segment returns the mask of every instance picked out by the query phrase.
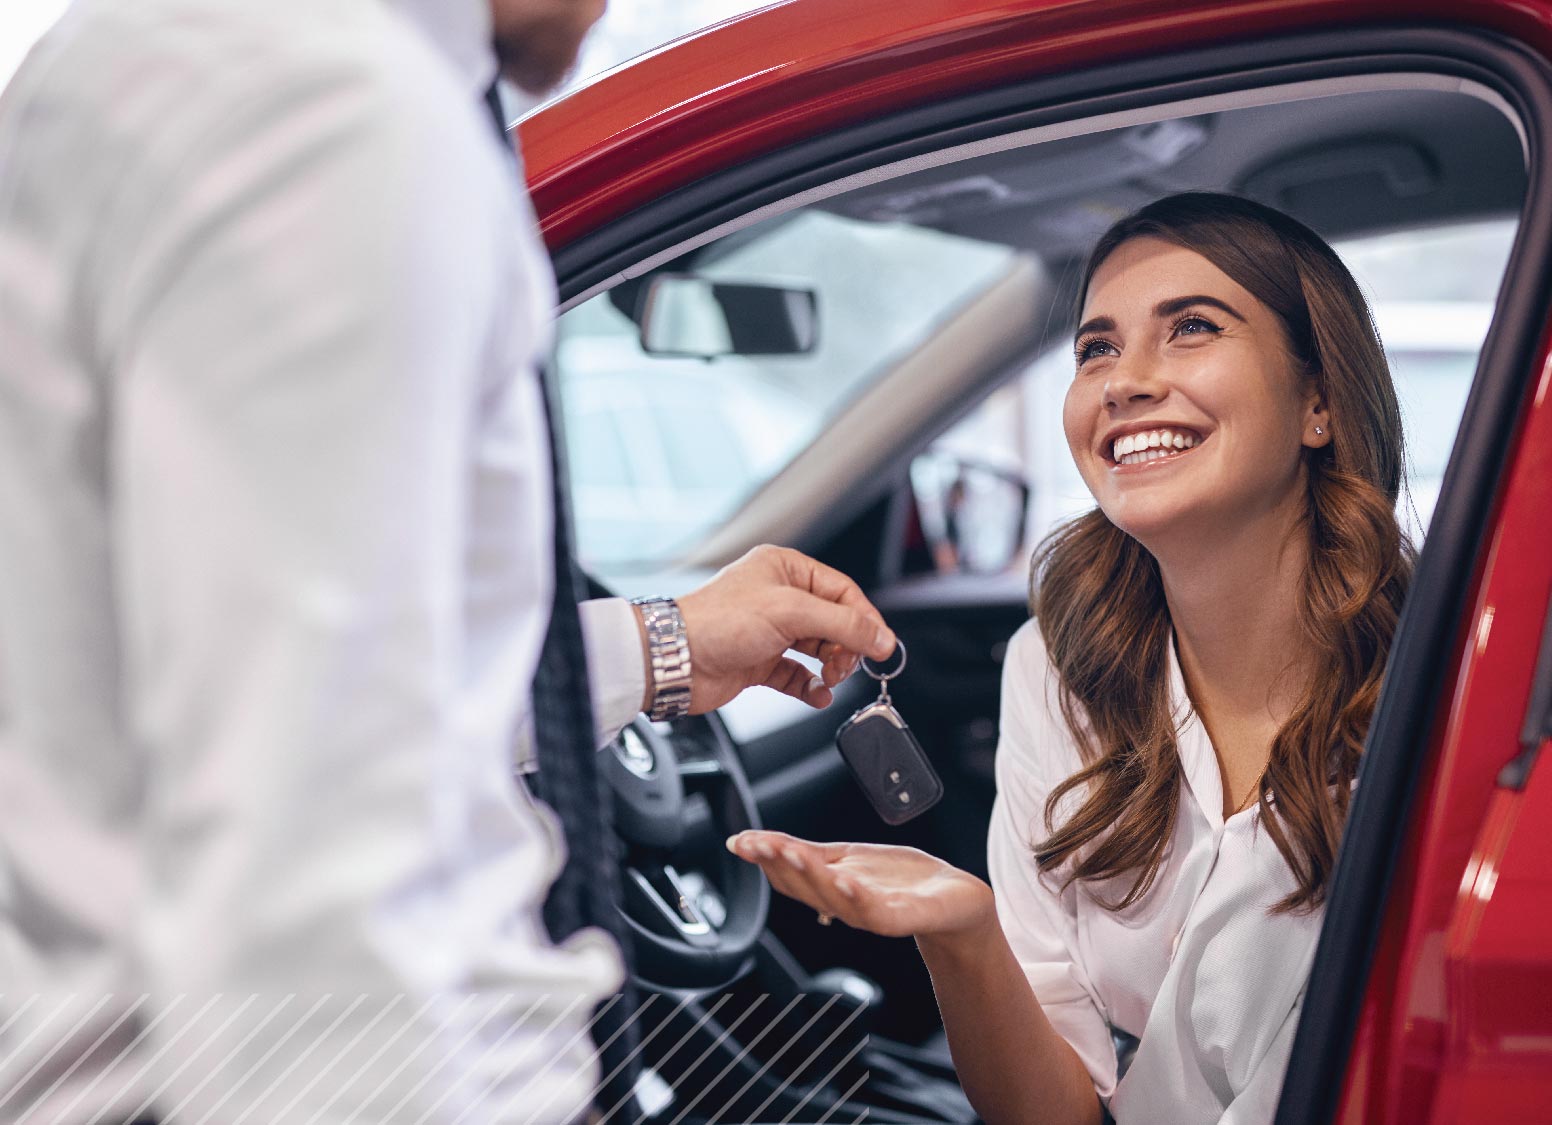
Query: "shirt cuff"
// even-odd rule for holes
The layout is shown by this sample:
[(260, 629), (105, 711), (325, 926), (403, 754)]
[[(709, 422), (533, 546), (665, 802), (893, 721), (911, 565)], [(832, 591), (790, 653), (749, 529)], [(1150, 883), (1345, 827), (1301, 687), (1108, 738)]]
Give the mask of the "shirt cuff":
[(646, 675), (638, 617), (634, 608), (623, 597), (583, 601), (579, 607), (593, 709), (596, 745), (601, 747), (610, 743), (639, 712), (646, 685)]

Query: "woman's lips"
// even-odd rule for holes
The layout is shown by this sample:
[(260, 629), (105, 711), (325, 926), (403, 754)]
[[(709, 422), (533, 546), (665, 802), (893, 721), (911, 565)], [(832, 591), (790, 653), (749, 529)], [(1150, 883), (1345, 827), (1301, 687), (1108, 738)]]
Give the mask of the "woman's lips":
[[(1195, 451), (1206, 439), (1188, 435), (1185, 445), (1167, 444), (1149, 445), (1141, 448), (1131, 449), (1113, 458), (1110, 471), (1128, 474), (1173, 463)], [(1149, 434), (1134, 435), (1140, 439), (1149, 438)], [(1122, 446), (1118, 440), (1117, 446)]]

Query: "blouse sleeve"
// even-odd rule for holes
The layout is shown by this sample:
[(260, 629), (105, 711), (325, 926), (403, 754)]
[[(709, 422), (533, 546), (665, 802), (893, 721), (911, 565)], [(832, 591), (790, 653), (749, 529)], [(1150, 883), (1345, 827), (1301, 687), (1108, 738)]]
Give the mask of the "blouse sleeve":
[(1082, 765), (1077, 749), (1051, 704), (1053, 677), (1036, 623), (1027, 622), (1011, 639), (1002, 679), (1000, 736), (995, 767), (997, 790), (989, 831), (988, 866), (1001, 926), (1035, 994), (1051, 1023), (1074, 1049), (1091, 1074), (1099, 1097), (1110, 1098), (1119, 1078), (1115, 1048), (1094, 987), (1077, 951), (1076, 920), (1071, 895), (1061, 895), (1057, 884), (1041, 877), (1033, 857), (1033, 842), (1044, 836), (1044, 803), (1052, 788)]

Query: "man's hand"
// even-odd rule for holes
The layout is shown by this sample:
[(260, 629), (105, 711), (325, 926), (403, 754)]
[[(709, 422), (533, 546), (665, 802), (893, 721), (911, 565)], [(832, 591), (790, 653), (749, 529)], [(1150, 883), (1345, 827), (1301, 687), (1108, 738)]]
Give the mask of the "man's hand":
[[(701, 714), (722, 706), (749, 686), (766, 685), (821, 709), (832, 701), (831, 689), (854, 671), (861, 656), (887, 661), (895, 649), (895, 636), (852, 579), (794, 550), (765, 545), (758, 547), (728, 566), (698, 590), (676, 599), (686, 627), (692, 663), (691, 713)], [(818, 677), (802, 664), (784, 655), (788, 648), (823, 661)]]

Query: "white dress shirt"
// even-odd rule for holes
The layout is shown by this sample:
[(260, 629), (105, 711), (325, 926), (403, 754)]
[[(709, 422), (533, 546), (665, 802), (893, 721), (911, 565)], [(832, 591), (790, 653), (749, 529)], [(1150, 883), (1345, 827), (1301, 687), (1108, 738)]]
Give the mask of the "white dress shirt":
[[(989, 834), (989, 866), (1002, 928), (1048, 1018), (1080, 1056), (1119, 1125), (1269, 1122), (1274, 1115), (1322, 914), (1267, 914), (1270, 907), (1296, 888), (1295, 880), (1253, 808), (1223, 819), (1220, 769), (1205, 729), (1191, 707), (1172, 645), (1170, 652), (1170, 688), (1184, 777), (1170, 846), (1153, 887), (1141, 901), (1118, 913), (1098, 905), (1094, 893), (1117, 901), (1131, 882), (1126, 876), (1107, 888), (1075, 883), (1061, 891), (1060, 880), (1039, 872), (1032, 855), (1033, 842), (1045, 838), (1044, 803), (1055, 786), (1082, 767), (1079, 752), (1058, 710), (1058, 686), (1035, 621), (1018, 630), (1009, 646), (1003, 677), (1001, 738), (996, 765), (998, 791)], [(1112, 1027), (1141, 1040), (1124, 1076), (1120, 1078)], [(1056, 825), (1076, 807), (1078, 796), (1069, 793), (1057, 810)]]
[[(478, 99), (494, 71), (485, 0), (80, 0), (29, 57), (0, 101), (0, 1038), (0, 1119), (47, 1125), (150, 1114), (190, 1121), (566, 1121), (585, 1102), (594, 1074), (584, 1027), (590, 1005), (618, 985), (618, 952), (595, 930), (552, 947), (536, 913), (561, 861), (556, 824), (513, 783), (528, 695), (552, 590), (549, 462), (533, 362), (547, 348), (554, 284), (524, 196)], [(613, 600), (585, 607), (601, 740), (636, 712), (644, 679), (631, 609)]]

